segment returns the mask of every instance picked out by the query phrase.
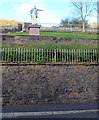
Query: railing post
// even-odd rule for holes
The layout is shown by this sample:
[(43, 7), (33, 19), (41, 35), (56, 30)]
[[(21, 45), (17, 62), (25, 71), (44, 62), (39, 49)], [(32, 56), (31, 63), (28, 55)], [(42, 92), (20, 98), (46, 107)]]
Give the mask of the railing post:
[(56, 48), (54, 51), (54, 59), (56, 63)]

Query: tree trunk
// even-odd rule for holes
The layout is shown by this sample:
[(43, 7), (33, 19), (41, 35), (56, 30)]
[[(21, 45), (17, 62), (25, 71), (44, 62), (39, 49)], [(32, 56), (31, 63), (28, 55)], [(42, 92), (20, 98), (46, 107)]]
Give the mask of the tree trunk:
[(83, 32), (85, 32), (85, 22), (84, 21), (82, 22), (83, 26)]

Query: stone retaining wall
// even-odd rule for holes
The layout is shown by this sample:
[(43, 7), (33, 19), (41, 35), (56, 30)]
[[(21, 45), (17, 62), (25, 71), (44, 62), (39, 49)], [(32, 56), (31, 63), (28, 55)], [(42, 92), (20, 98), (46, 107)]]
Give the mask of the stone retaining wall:
[(95, 65), (11, 65), (3, 65), (2, 68), (3, 71), (2, 76), (3, 101), (3, 105), (7, 106), (8, 105), (24, 105), (43, 104), (71, 104), (90, 103), (95, 103), (97, 100), (97, 71), (98, 73), (97, 67), (99, 66)]
[(3, 35), (1, 36), (0, 34), (0, 39), (1, 37), (0, 41), (2, 38), (2, 43), (13, 43), (17, 44), (24, 43), (26, 44), (31, 43), (35, 43), (47, 41), (51, 41), (62, 42), (69, 42), (74, 41), (84, 43), (97, 43), (99, 39), (91, 39), (77, 38), (68, 38), (60, 37), (46, 36), (40, 36), (26, 35), (15, 35), (17, 36), (13, 35), (15, 36), (9, 35)]

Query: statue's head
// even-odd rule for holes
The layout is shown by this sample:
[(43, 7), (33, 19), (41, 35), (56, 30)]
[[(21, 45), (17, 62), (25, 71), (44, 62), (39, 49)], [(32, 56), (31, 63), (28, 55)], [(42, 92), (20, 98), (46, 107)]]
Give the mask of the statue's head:
[(35, 4), (33, 8), (36, 8), (36, 6)]

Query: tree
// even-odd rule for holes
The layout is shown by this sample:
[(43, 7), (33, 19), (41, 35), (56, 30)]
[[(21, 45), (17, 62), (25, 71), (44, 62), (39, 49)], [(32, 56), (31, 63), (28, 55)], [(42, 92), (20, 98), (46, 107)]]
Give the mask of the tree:
[[(82, 27), (82, 21), (77, 18), (71, 18), (71, 20), (68, 18), (64, 18), (66, 19), (62, 19), (60, 25), (61, 26), (68, 27), (72, 26), (73, 27)], [(89, 25), (88, 24), (88, 21), (86, 19), (85, 21), (85, 26)]]
[(77, 18), (72, 18), (72, 21), (71, 19), (70, 23), (75, 24), (81, 24), (81, 21)]
[[(72, 18), (70, 22), (70, 24), (71, 24), (76, 27), (76, 26), (81, 27), (82, 27), (82, 21), (77, 18)], [(89, 26), (88, 25), (88, 21), (86, 19), (85, 21), (85, 27)]]
[(77, 17), (78, 15), (78, 18), (82, 21), (83, 31), (84, 33), (85, 31), (85, 25), (86, 19), (89, 15), (90, 16), (94, 9), (93, 7), (93, 3), (92, 0), (88, 1), (89, 0), (80, 0), (82, 1), (74, 2), (72, 0), (72, 4), (74, 8), (76, 15)]
[(94, 9), (98, 14), (99, 12), (99, 1), (95, 2), (94, 3)]
[(69, 23), (69, 18), (64, 18), (66, 19), (62, 19), (60, 25), (63, 26), (67, 26)]

